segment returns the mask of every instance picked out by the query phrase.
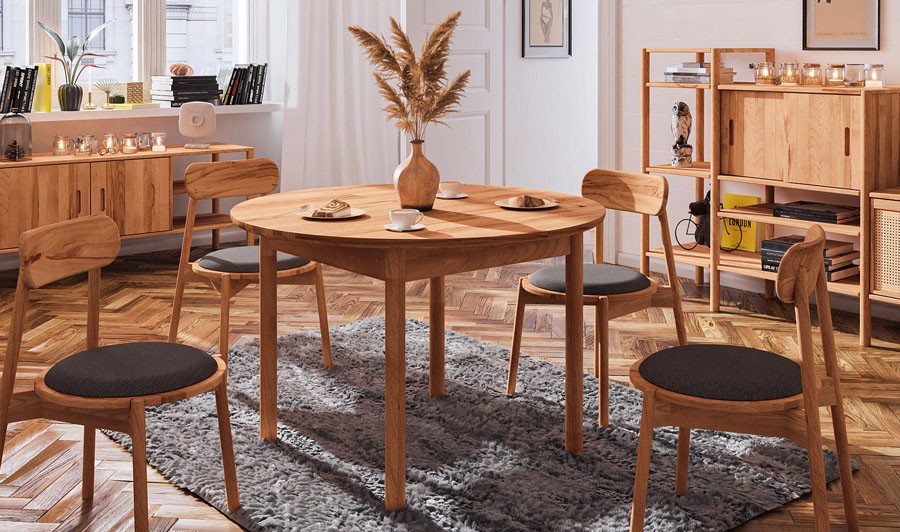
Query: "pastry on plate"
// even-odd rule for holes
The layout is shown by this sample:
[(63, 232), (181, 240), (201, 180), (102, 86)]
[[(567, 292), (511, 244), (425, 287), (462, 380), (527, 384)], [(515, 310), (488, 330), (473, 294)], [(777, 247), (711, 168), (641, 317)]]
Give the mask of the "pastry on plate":
[(313, 217), (324, 218), (337, 218), (349, 216), (351, 213), (351, 208), (349, 204), (343, 201), (336, 199), (331, 200), (315, 210), (312, 215)]
[(542, 207), (546, 202), (541, 198), (528, 195), (522, 195), (509, 198), (508, 205), (512, 207), (527, 208)]

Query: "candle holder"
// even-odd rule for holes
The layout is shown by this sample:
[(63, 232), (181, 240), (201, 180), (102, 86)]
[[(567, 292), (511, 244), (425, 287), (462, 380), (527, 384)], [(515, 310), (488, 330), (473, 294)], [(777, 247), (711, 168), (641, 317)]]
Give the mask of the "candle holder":
[(848, 87), (860, 87), (865, 86), (865, 65), (861, 64), (847, 64), (844, 73), (844, 84)]
[(774, 85), (776, 81), (776, 70), (773, 62), (762, 62), (755, 64), (751, 64), (751, 67), (754, 71), (755, 83), (761, 85)]
[(822, 75), (823, 72), (820, 63), (804, 63), (801, 75), (801, 84), (805, 86), (820, 86), (823, 84)]
[(81, 109), (88, 110), (93, 110), (97, 109), (97, 105), (92, 102), (92, 94), (90, 91), (90, 87), (87, 96), (87, 103), (81, 107), (83, 108)]
[(801, 78), (801, 72), (798, 63), (792, 62), (786, 62), (781, 64), (780, 77), (781, 85), (788, 86), (796, 86), (800, 84)]
[(166, 138), (166, 134), (161, 132), (152, 133), (152, 152), (166, 152), (166, 143), (165, 145)]
[(865, 87), (885, 87), (884, 70), (884, 64), (867, 64), (865, 72)]
[(138, 141), (135, 133), (128, 134), (123, 134), (121, 141), (121, 147), (122, 153), (127, 154), (132, 154), (138, 152)]
[(102, 156), (107, 155), (115, 155), (119, 150), (119, 140), (116, 134), (108, 133), (103, 136), (98, 154)]
[(150, 132), (140, 132), (135, 134), (137, 138), (138, 151), (150, 151), (152, 144), (152, 138)]
[(72, 141), (70, 140), (68, 136), (62, 135), (56, 135), (54, 138), (52, 152), (54, 156), (71, 156), (74, 150)]
[(94, 136), (86, 134), (75, 138), (74, 143), (74, 157), (87, 157), (92, 156), (95, 144)]
[(828, 64), (826, 71), (825, 85), (830, 86), (844, 86), (844, 71), (845, 69), (844, 64)]

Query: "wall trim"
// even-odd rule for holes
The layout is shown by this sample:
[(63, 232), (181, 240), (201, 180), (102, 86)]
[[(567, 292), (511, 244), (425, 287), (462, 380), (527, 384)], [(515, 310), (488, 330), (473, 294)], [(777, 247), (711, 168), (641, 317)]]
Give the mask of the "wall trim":
[[(619, 19), (619, 4), (621, 0), (607, 0), (600, 3), (598, 26), (598, 52), (599, 56), (598, 77), (599, 100), (598, 113), (598, 166), (602, 168), (619, 168), (619, 144), (618, 140), (619, 122), (619, 92), (618, 83), (620, 71), (618, 61)], [(604, 225), (604, 262), (616, 263), (618, 248), (618, 214), (611, 211), (607, 213)]]

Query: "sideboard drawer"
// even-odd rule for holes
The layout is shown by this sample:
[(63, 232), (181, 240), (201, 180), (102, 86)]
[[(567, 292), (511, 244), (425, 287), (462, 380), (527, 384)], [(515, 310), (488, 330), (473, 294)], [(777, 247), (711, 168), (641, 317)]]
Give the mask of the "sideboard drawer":
[(104, 214), (112, 218), (118, 225), (123, 236), (172, 230), (172, 193), (171, 164), (169, 158), (159, 157), (91, 163), (91, 214)]

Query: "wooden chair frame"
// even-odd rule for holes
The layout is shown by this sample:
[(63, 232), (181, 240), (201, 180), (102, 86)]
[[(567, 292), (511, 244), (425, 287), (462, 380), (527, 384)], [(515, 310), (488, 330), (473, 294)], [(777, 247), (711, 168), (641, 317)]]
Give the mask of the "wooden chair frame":
[[(594, 307), (595, 315), (594, 375), (599, 379), (599, 403), (598, 421), (601, 426), (609, 425), (609, 368), (608, 325), (610, 320), (652, 307), (670, 307), (674, 309), (677, 337), (680, 345), (686, 344), (687, 340), (666, 208), (668, 191), (667, 181), (661, 176), (630, 173), (612, 170), (596, 169), (586, 173), (582, 183), (582, 195), (603, 205), (608, 209), (657, 217), (659, 221), (669, 285), (661, 285), (651, 278), (649, 287), (635, 292), (605, 296), (583, 295), (584, 305)], [(525, 308), (526, 304), (551, 305), (565, 305), (565, 293), (546, 290), (533, 285), (528, 277), (520, 278), (518, 290), (506, 394), (515, 394)], [(603, 223), (596, 230), (595, 264), (603, 263)]]
[[(839, 377), (839, 372), (823, 256), (825, 233), (818, 225), (808, 231), (805, 242), (792, 246), (785, 255), (780, 265), (776, 282), (776, 291), (781, 301), (794, 304), (801, 361), (802, 394), (781, 399), (764, 401), (728, 401), (699, 398), (658, 388), (640, 375), (642, 361), (635, 362), (630, 371), (630, 378), (635, 387), (644, 391), (631, 520), (631, 531), (643, 530), (654, 427), (679, 426), (679, 434), (677, 451), (675, 493), (687, 493), (690, 437), (690, 428), (726, 431), (787, 438), (809, 450), (810, 469), (816, 530), (820, 532), (829, 530), (825, 474), (820, 423), (818, 407), (830, 407), (832, 413), (844, 507), (848, 530), (859, 530), (850, 456)], [(810, 317), (809, 296), (815, 292), (826, 373), (824, 377), (816, 375), (815, 356)]]
[(63, 394), (48, 387), (44, 379), (49, 368), (38, 375), (32, 388), (14, 388), (30, 291), (51, 282), (84, 272), (88, 272), (88, 295), (86, 349), (99, 347), (100, 283), (100, 269), (113, 261), (118, 254), (120, 245), (118, 228), (113, 220), (103, 215), (54, 224), (23, 233), (19, 245), (21, 260), (9, 337), (0, 385), (0, 463), (3, 456), (9, 423), (38, 418), (46, 418), (84, 426), (84, 442), (82, 499), (88, 501), (93, 500), (94, 482), (95, 430), (99, 428), (128, 433), (132, 439), (134, 498), (134, 526), (137, 531), (149, 531), (147, 477), (145, 407), (174, 402), (206, 392), (215, 392), (228, 507), (231, 512), (239, 507), (239, 499), (227, 394), (227, 364), (222, 358), (214, 356), (217, 368), (211, 377), (189, 387), (153, 395), (111, 398), (91, 398)]
[[(215, 201), (230, 197), (245, 197), (249, 199), (271, 193), (278, 185), (280, 177), (277, 165), (268, 158), (256, 158), (244, 160), (198, 163), (190, 164), (185, 173), (185, 184), (189, 197), (185, 229), (179, 262), (172, 318), (170, 324), (169, 341), (174, 342), (177, 338), (184, 293), (184, 287), (187, 282), (202, 282), (220, 294), (220, 327), (219, 350), (223, 357), (227, 359), (228, 353), (230, 326), (230, 300), (248, 285), (259, 284), (260, 272), (246, 273), (221, 272), (204, 268), (198, 262), (190, 262), (190, 252), (197, 214), (197, 201), (210, 199)], [(301, 267), (278, 271), (277, 277), (280, 284), (313, 285), (315, 289), (325, 367), (333, 367), (322, 268), (318, 262), (311, 261)], [(247, 233), (247, 246), (255, 245), (254, 235)]]

